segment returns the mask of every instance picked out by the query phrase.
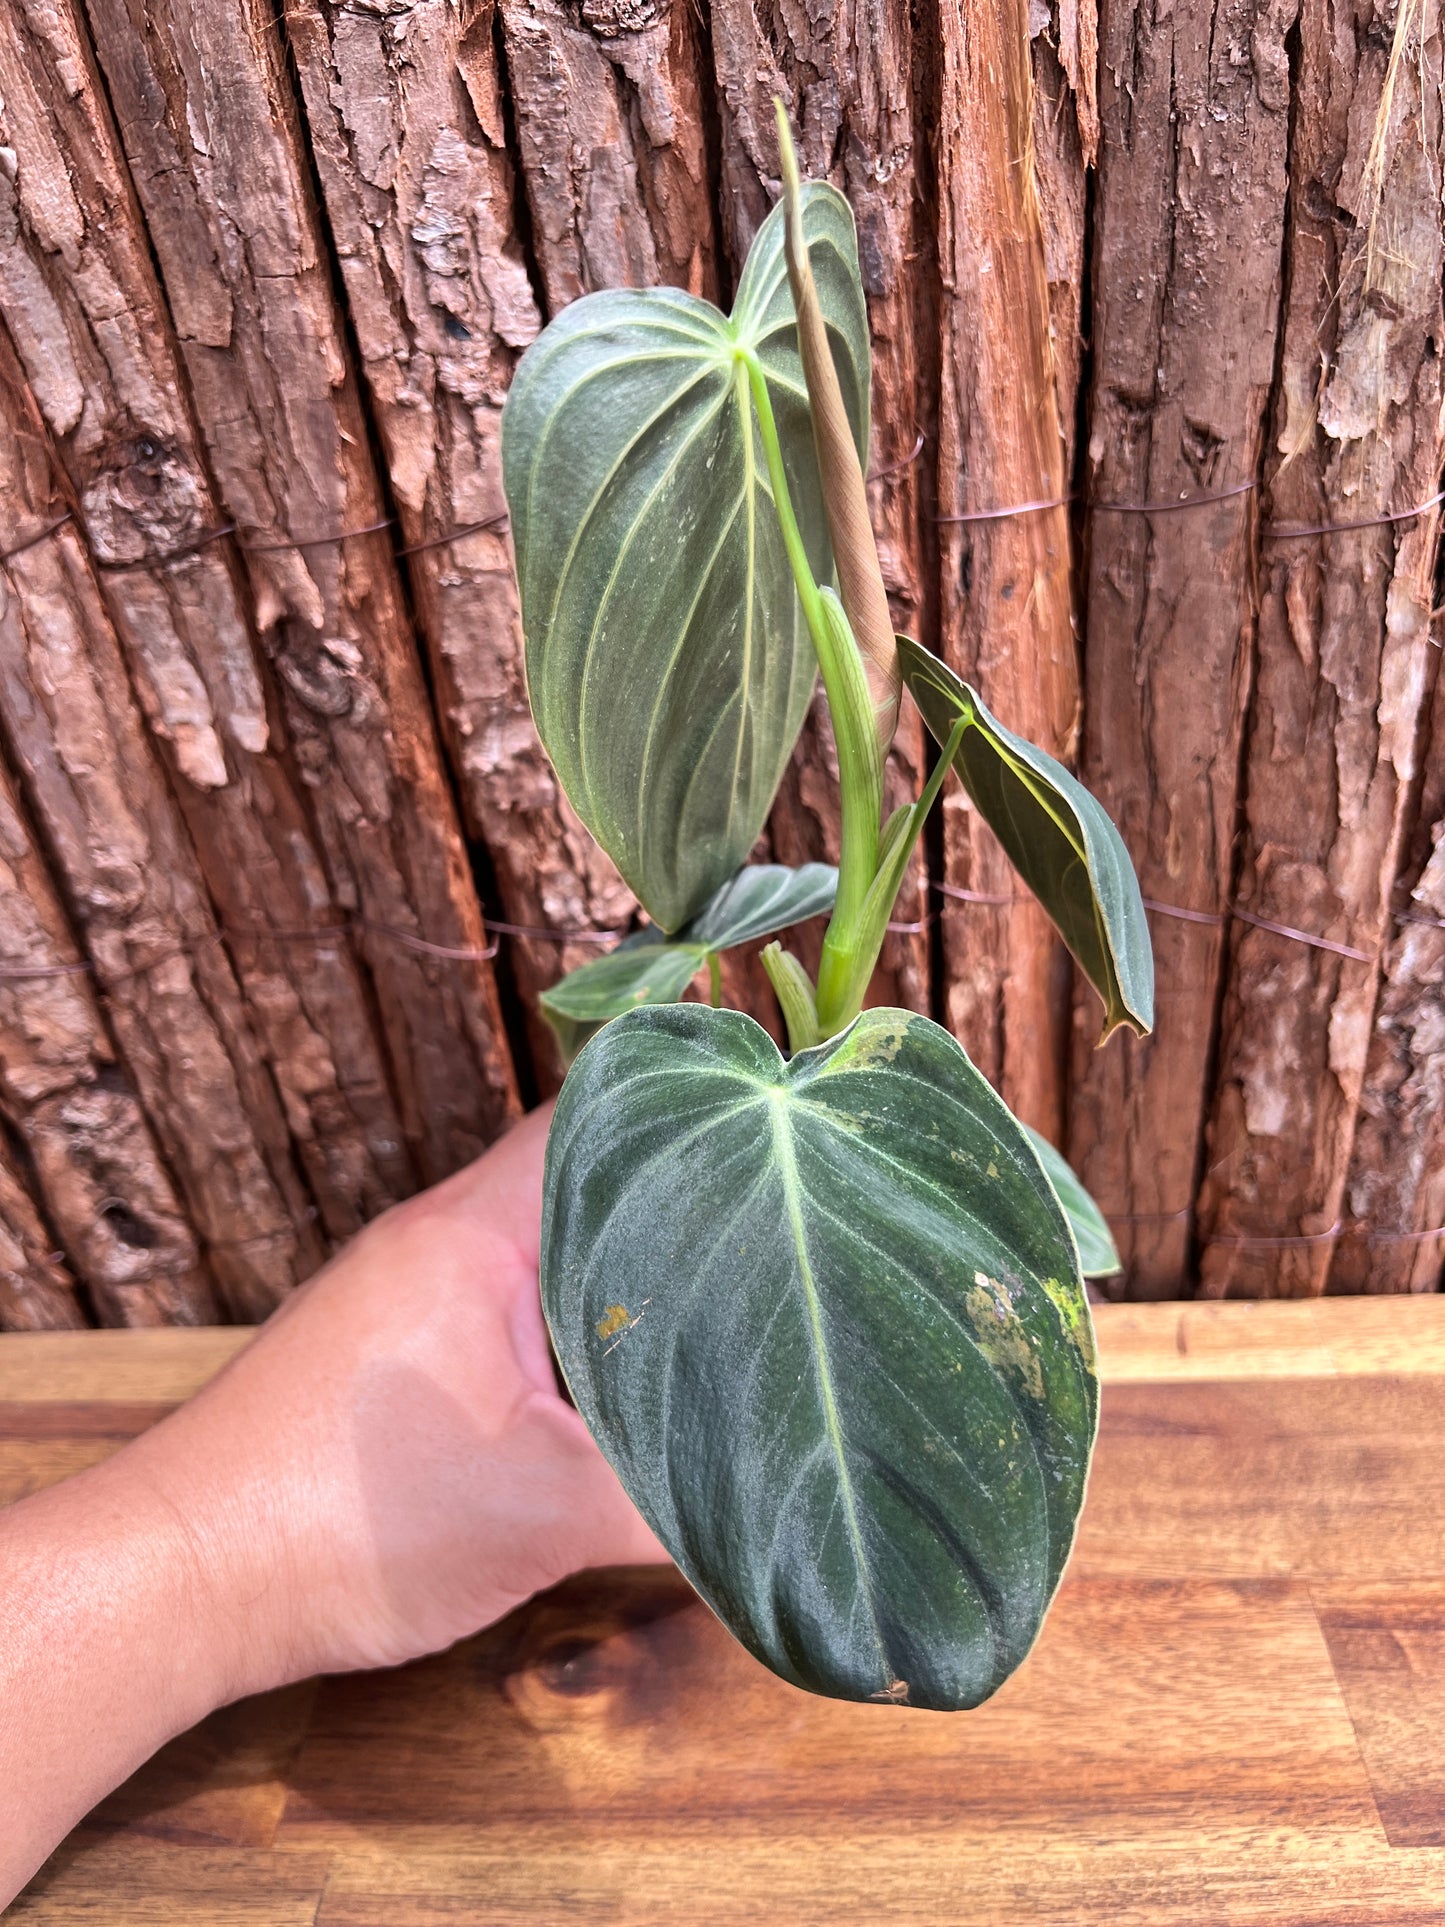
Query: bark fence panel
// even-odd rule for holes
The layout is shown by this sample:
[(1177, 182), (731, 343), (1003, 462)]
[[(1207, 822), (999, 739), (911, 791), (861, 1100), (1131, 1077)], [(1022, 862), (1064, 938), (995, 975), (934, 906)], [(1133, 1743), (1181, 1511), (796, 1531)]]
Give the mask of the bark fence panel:
[[(793, 113), (805, 166), (839, 184), (854, 205), (876, 357), (871, 496), (895, 618), (976, 682), (1004, 720), (1077, 765), (1121, 823), (1153, 904), (1160, 1019), (1154, 1038), (1093, 1051), (1096, 1005), (957, 788), (909, 882), (875, 992), (946, 1021), (1021, 1113), (1069, 1150), (1116, 1226), (1130, 1295), (1434, 1289), (1445, 1253), (1445, 1033), (1440, 1024), (1445, 816), (1435, 514), (1382, 524), (1440, 487), (1443, 84), (1438, 0), (1394, 0), (1343, 15), (1318, 0), (1193, 0), (1157, 16), (1117, 1), (852, 0), (812, 13), (762, 0), (388, 0), (387, 5), (185, 0), (5, 0), (0, 33), (0, 352), (9, 356), (0, 435), (0, 729), (14, 779), (0, 793), (0, 1322), (146, 1321), (261, 1312), (361, 1220), (476, 1151), (559, 1072), (534, 998), (636, 907), (565, 805), (530, 726), (500, 481), (499, 418), (513, 369), (545, 321), (590, 288), (664, 281), (724, 302), (776, 190), (775, 92)], [(796, 863), (834, 850), (832, 739), (811, 719), (758, 854)], [(918, 786), (932, 751), (907, 704), (889, 778), (895, 801)], [(755, 956), (727, 961), (729, 996), (777, 1025)], [(1278, 533), (1342, 520), (1371, 524), (1326, 539)]]

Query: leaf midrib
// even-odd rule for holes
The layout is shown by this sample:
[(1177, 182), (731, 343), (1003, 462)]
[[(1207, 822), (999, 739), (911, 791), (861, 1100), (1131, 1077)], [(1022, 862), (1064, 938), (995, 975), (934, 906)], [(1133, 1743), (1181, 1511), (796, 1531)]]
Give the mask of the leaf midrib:
[(887, 1688), (893, 1684), (894, 1670), (886, 1652), (879, 1622), (872, 1580), (847, 1459), (847, 1450), (833, 1385), (821, 1303), (810, 1262), (802, 1206), (802, 1193), (791, 1132), (786, 1116), (789, 1101), (787, 1090), (776, 1086), (769, 1091), (772, 1134), (788, 1220), (813, 1339), (814, 1360), (825, 1427), (835, 1462), (848, 1532)]

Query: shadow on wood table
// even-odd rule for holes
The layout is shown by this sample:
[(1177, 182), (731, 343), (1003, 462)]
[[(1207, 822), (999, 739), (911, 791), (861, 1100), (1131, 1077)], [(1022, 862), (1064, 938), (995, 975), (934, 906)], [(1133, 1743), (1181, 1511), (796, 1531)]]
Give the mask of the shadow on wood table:
[[(1255, 1927), (1434, 1927), (1445, 1909), (1445, 1298), (1098, 1308), (1106, 1390), (1102, 1441), (1075, 1560), (1037, 1649), (987, 1707), (960, 1717), (821, 1701), (783, 1685), (750, 1660), (674, 1574), (608, 1571), (573, 1581), (442, 1656), (392, 1673), (317, 1681), (225, 1710), (166, 1749), (71, 1836), (14, 1907), (16, 1923), (264, 1927), (423, 1927), (530, 1924), (908, 1923), (908, 1927), (1176, 1927), (1240, 1921)], [(244, 1335), (170, 1332), (0, 1339), (0, 1497), (11, 1497), (105, 1453), (203, 1380)]]

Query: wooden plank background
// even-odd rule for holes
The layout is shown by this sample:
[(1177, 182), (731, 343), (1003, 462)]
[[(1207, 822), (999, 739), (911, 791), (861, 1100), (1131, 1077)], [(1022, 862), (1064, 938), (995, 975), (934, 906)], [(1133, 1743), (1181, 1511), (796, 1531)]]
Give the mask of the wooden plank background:
[[(752, 1660), (672, 1572), (585, 1574), (447, 1653), (390, 1673), (313, 1681), (227, 1709), (168, 1747), (89, 1817), (18, 1900), (11, 1917), (32, 1927), (218, 1922), (331, 1927), (618, 1923), (898, 1923), (898, 1927), (1191, 1927), (1222, 1920), (1262, 1927), (1425, 1927), (1439, 1921), (1445, 1875), (1445, 1512), (1438, 1471), (1445, 1436), (1445, 1302), (1436, 1294), (1407, 1299), (1099, 1307), (1102, 1433), (1075, 1557), (1035, 1651), (991, 1704), (959, 1717), (828, 1702), (783, 1685)], [(102, 1457), (203, 1383), (246, 1336), (222, 1330), (29, 1334), (0, 1344), (0, 1503)]]
[[(764, 0), (401, 0), (383, 7), (196, 0), (0, 0), (0, 1327), (254, 1320), (386, 1203), (456, 1167), (558, 1078), (534, 997), (635, 908), (560, 796), (529, 722), (500, 484), (499, 414), (515, 363), (549, 316), (588, 289), (664, 280), (725, 301), (777, 184), (771, 94), (789, 103), (808, 170), (832, 176), (854, 204), (876, 353), (873, 506), (896, 620), (976, 680), (1005, 719), (1078, 764), (1123, 826), (1150, 901), (1160, 980), (1157, 1035), (1094, 1053), (1095, 1004), (956, 787), (908, 882), (875, 992), (947, 1022), (1013, 1105), (1067, 1150), (1115, 1223), (1132, 1298), (1434, 1291), (1445, 1257), (1445, 683), (1439, 675), (1445, 128), (1440, 0), (1385, 0), (1345, 18), (1319, 0), (1190, 0), (1157, 14), (1123, 0), (839, 0), (805, 11)], [(812, 720), (758, 852), (791, 863), (836, 853), (831, 745)], [(892, 761), (893, 800), (917, 791), (927, 749), (910, 712)], [(731, 1000), (777, 1024), (754, 955), (726, 965)]]

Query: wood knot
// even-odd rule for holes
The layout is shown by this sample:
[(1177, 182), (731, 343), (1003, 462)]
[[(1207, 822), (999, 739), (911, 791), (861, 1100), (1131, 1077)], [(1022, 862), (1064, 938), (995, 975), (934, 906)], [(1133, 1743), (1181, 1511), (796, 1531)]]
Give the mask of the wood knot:
[(580, 13), (582, 22), (597, 38), (607, 40), (645, 31), (667, 16), (671, 0), (581, 0)]
[(102, 466), (84, 488), (82, 503), (87, 535), (97, 559), (104, 564), (133, 563), (151, 555), (164, 554), (195, 538), (210, 524), (209, 505), (197, 475), (173, 443), (163, 436), (140, 432), (109, 448)]
[(333, 719), (349, 716), (356, 702), (357, 690), (346, 645), (338, 641), (302, 634), (292, 637), (275, 658), (276, 669), (299, 701), (315, 714)]

